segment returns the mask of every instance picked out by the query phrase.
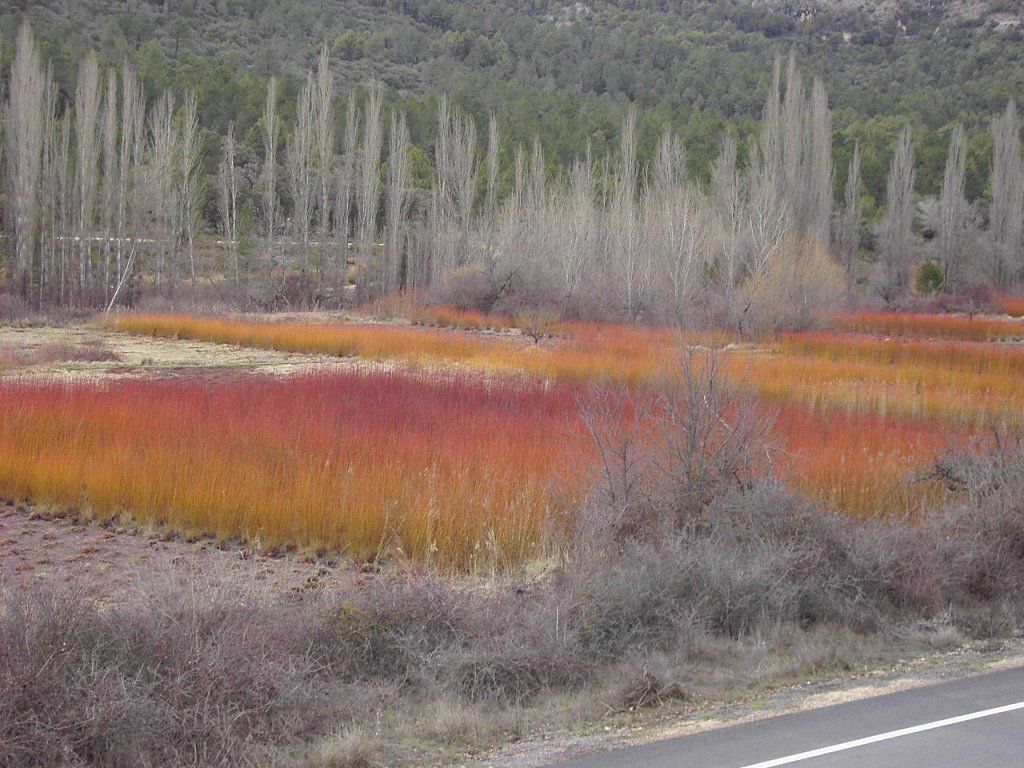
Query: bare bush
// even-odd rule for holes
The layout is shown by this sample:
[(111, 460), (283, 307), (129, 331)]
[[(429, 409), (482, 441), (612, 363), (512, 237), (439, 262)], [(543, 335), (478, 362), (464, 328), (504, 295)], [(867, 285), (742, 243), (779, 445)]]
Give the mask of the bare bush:
[(815, 239), (792, 237), (784, 243), (780, 252), (760, 271), (754, 273), (740, 292), (740, 331), (773, 332), (784, 330), (804, 330), (812, 327), (842, 301), (846, 288), (844, 272), (823, 244)]
[(770, 469), (772, 448), (768, 436), (773, 420), (735, 385), (727, 382), (718, 352), (685, 352), (676, 376), (656, 394), (628, 396), (624, 390), (601, 392), (589, 399), (582, 416), (594, 444), (590, 459), (597, 479), (594, 498), (580, 522), (578, 545), (590, 549), (616, 546), (625, 540), (654, 540), (698, 522), (709, 503), (729, 488), (748, 489)]

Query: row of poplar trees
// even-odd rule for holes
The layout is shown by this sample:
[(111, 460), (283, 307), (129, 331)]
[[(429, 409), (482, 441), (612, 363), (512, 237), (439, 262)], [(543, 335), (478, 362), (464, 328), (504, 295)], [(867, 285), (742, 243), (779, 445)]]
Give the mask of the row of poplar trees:
[[(821, 80), (805, 81), (793, 58), (775, 64), (758, 137), (742, 154), (732, 133), (725, 135), (708, 184), (698, 183), (688, 171), (685, 146), (666, 130), (649, 165), (638, 162), (635, 109), (627, 112), (616, 153), (596, 159), (589, 150), (555, 178), (548, 173), (541, 144), (517, 148), (508, 160), (511, 189), (499, 196), (501, 131), (494, 117), (480, 137), (475, 122), (441, 99), (429, 191), (413, 186), (410, 134), (403, 114), (383, 108), (383, 90), (374, 84), (349, 97), (342, 135), (335, 136), (335, 83), (326, 49), (300, 87), (293, 124), (282, 126), (275, 79), (268, 83), (262, 126), (264, 144), (259, 175), (242, 173), (233, 126), (221, 140), (221, 159), (213, 185), (221, 231), (199, 232), (204, 191), (196, 98), (165, 93), (148, 105), (131, 66), (102, 73), (94, 53), (82, 61), (73, 104), (60, 104), (52, 75), (27, 25), (19, 33), (7, 88), (4, 151), (8, 289), (33, 303), (111, 308), (134, 300), (140, 289), (170, 296), (199, 280), (242, 286), (255, 279), (292, 285), (300, 302), (339, 304), (352, 289), (363, 300), (402, 290), (472, 285), (489, 304), (515, 294), (583, 312), (596, 305), (632, 319), (648, 314), (681, 317), (712, 300), (742, 325), (773, 326), (806, 324), (819, 307), (850, 296), (858, 283), (893, 301), (909, 291), (915, 266), (925, 257), (937, 261), (951, 289), (979, 281), (1007, 285), (1024, 278), (1024, 170), (1015, 105), (992, 120), (993, 158), (989, 200), (984, 210), (966, 200), (964, 127), (953, 129), (941, 195), (928, 207), (916, 195), (910, 129), (903, 131), (892, 158), (884, 217), (870, 230), (860, 210), (860, 152), (854, 151), (842, 194), (836, 195), (829, 100)], [(258, 246), (244, 248), (242, 199), (257, 199)], [(925, 248), (919, 234), (923, 218), (937, 237)], [(865, 260), (861, 235), (874, 235), (874, 257)]]

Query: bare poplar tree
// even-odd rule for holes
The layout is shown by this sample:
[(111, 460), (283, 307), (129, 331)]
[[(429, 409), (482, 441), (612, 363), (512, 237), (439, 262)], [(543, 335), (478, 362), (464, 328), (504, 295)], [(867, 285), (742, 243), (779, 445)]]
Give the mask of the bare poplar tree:
[(914, 190), (915, 184), (914, 156), (909, 126), (901, 132), (891, 163), (887, 186), (887, 207), (882, 223), (881, 254), (882, 269), (878, 286), (880, 295), (888, 302), (905, 293), (908, 286), (912, 243), (912, 230), (915, 206)]
[(500, 138), (497, 117), (491, 112), (489, 122), (486, 168), (486, 213), (489, 218), (493, 218), (496, 208), (496, 195), (499, 164)]
[(782, 190), (784, 186), (783, 168), (785, 147), (783, 134), (784, 130), (782, 119), (783, 110), (781, 76), (781, 57), (777, 55), (774, 60), (771, 83), (763, 111), (759, 144), (762, 155), (762, 162), (766, 171), (770, 172), (778, 189)]
[(764, 167), (755, 158), (748, 170), (746, 215), (749, 243), (742, 271), (742, 279), (766, 274), (774, 259), (778, 257), (793, 227), (793, 213), (787, 200), (779, 195), (772, 170)]
[(150, 131), (152, 139), (149, 167), (149, 189), (158, 226), (158, 234), (156, 240), (157, 259), (155, 280), (157, 289), (163, 288), (165, 274), (169, 272), (170, 289), (174, 288), (173, 279), (176, 268), (172, 261), (176, 249), (177, 213), (178, 206), (175, 181), (175, 157), (178, 140), (173, 121), (174, 113), (174, 97), (168, 90), (157, 101), (151, 110), (150, 121)]
[(343, 251), (341, 261), (342, 269), (347, 265), (347, 250), (352, 231), (351, 221), (352, 195), (354, 188), (357, 171), (356, 161), (358, 152), (359, 114), (358, 103), (355, 92), (350, 92), (348, 99), (344, 136), (343, 154), (337, 178), (336, 204), (335, 205), (337, 221), (336, 228), (343, 242)]
[(224, 141), (222, 155), (218, 171), (219, 191), (219, 204), (222, 223), (222, 233), (225, 241), (225, 245), (233, 266), (234, 281), (237, 286), (240, 281), (237, 235), (237, 175), (235, 159), (235, 147), (234, 122), (229, 125)]
[(783, 165), (781, 172), (784, 181), (783, 194), (795, 211), (805, 211), (807, 192), (805, 185), (807, 173), (807, 155), (805, 148), (804, 86), (801, 74), (797, 68), (795, 54), (791, 52), (787, 66), (782, 118), (783, 122)]
[(854, 284), (855, 270), (860, 248), (860, 232), (863, 218), (860, 203), (860, 193), (861, 181), (860, 176), (861, 156), (859, 144), (855, 144), (853, 153), (849, 164), (844, 192), (844, 205), (837, 233), (837, 248), (840, 260), (847, 277), (847, 285), (852, 288)]
[(315, 197), (315, 190), (313, 146), (315, 113), (314, 94), (316, 82), (310, 73), (298, 96), (295, 122), (286, 147), (286, 164), (289, 186), (293, 200), (292, 223), (295, 235), (298, 239), (301, 250), (300, 264), (303, 290), (307, 290), (308, 266), (311, 220)]
[(84, 294), (90, 290), (91, 272), (91, 251), (96, 203), (98, 175), (99, 144), (100, 78), (98, 60), (95, 52), (90, 52), (84, 60), (80, 68), (75, 100), (77, 155), (76, 171), (78, 203), (79, 271), (79, 291)]
[(62, 304), (70, 298), (73, 267), (71, 263), (71, 255), (73, 251), (73, 243), (71, 236), (74, 230), (74, 219), (73, 167), (71, 151), (72, 115), (65, 115), (60, 121), (59, 132), (59, 141), (56, 151), (56, 170), (58, 191), (56, 197), (58, 208), (56, 217), (59, 236), (59, 297)]
[(439, 269), (443, 277), (468, 262), (469, 239), (478, 168), (475, 125), (470, 118), (464, 118), (457, 110), (452, 109), (447, 97), (442, 97), (439, 107), (438, 136), (435, 148), (435, 159), (437, 175), (437, 230), (433, 234)]
[(125, 249), (130, 232), (134, 232), (139, 204), (132, 192), (138, 180), (138, 170), (143, 160), (145, 105), (140, 83), (127, 61), (123, 65), (121, 79), (121, 104), (120, 137), (116, 207), (115, 262), (116, 277), (114, 294), (110, 306), (129, 277), (134, 261), (135, 250), (137, 246), (134, 237), (130, 238), (130, 250), (126, 262)]
[(589, 143), (584, 159), (577, 159), (570, 170), (563, 221), (569, 230), (565, 243), (558, 251), (561, 269), (565, 304), (569, 304), (573, 299), (583, 280), (588, 260), (593, 257), (598, 245), (598, 212), (596, 206), (596, 192), (593, 163)]
[(198, 216), (199, 202), (200, 144), (196, 96), (193, 91), (186, 95), (184, 105), (180, 133), (180, 150), (178, 154), (179, 166), (177, 175), (179, 186), (180, 213), (183, 233), (188, 247), (191, 280), (194, 286), (196, 279), (195, 252), (195, 230)]
[(333, 112), (334, 80), (330, 65), (328, 48), (325, 43), (321, 49), (316, 72), (316, 102), (315, 106), (316, 136), (316, 163), (319, 185), (319, 199), (320, 265), (321, 275), (327, 258), (331, 222), (332, 188), (334, 169), (334, 145)]
[(401, 286), (403, 237), (402, 226), (407, 212), (410, 181), (409, 150), (409, 136), (404, 115), (392, 113), (389, 134), (389, 151), (386, 219), (386, 238), (385, 261), (382, 278), (382, 292), (388, 294)]
[(268, 80), (263, 118), (264, 140), (264, 161), (261, 181), (262, 189), (262, 200), (267, 239), (266, 249), (268, 257), (272, 256), (278, 203), (277, 182), (277, 147), (280, 128), (277, 117), (277, 82), (275, 76)]
[(687, 159), (685, 147), (680, 139), (673, 134), (670, 130), (666, 129), (660, 138), (652, 170), (652, 187), (651, 192), (657, 197), (664, 197), (673, 193), (678, 187), (686, 182), (687, 176)]
[(110, 70), (107, 77), (106, 95), (104, 100), (103, 109), (102, 138), (103, 168), (101, 208), (101, 227), (103, 242), (104, 267), (103, 272), (103, 293), (104, 301), (108, 301), (112, 290), (111, 275), (114, 230), (118, 192), (119, 156), (117, 144), (118, 136), (118, 77), (116, 71)]
[(969, 211), (965, 191), (966, 145), (963, 124), (957, 123), (951, 136), (939, 202), (939, 229), (938, 238), (939, 262), (943, 271), (945, 285), (950, 286), (959, 284), (966, 247), (966, 229)]
[(832, 148), (832, 123), (827, 94), (820, 78), (815, 77), (807, 112), (811, 125), (807, 132), (809, 141), (806, 186), (809, 206), (805, 232), (816, 236), (821, 243), (828, 247), (831, 240), (831, 226), (833, 203), (834, 174)]
[[(366, 281), (370, 274), (377, 231), (377, 219), (380, 202), (380, 168), (383, 136), (381, 116), (382, 91), (379, 85), (373, 85), (368, 90), (364, 114), (364, 124), (359, 171), (358, 226), (358, 240), (361, 281)], [(362, 288), (368, 287), (364, 282)]]
[(7, 182), (9, 205), (12, 209), (15, 241), (13, 279), (18, 291), (23, 297), (29, 298), (32, 262), (36, 243), (39, 208), (37, 201), (42, 159), (45, 99), (47, 78), (43, 69), (39, 52), (27, 22), (22, 27), (17, 40), (14, 60), (11, 68), (9, 114), (6, 128), (8, 173)]
[(992, 118), (991, 127), (993, 150), (991, 183), (992, 197), (989, 216), (989, 235), (994, 245), (996, 262), (994, 276), (998, 283), (1005, 284), (1019, 276), (1024, 266), (1021, 259), (1024, 242), (1024, 161), (1021, 157), (1020, 129), (1015, 101), (1010, 100), (1003, 115)]
[(58, 116), (58, 90), (52, 78), (52, 65), (48, 65), (43, 102), (43, 141), (39, 188), (39, 239), (38, 272), (36, 278), (36, 291), (40, 306), (47, 297), (54, 298), (59, 296), (61, 288), (59, 284), (60, 269), (59, 262), (59, 247), (66, 237), (59, 218), (61, 193), (59, 175), (60, 151), (60, 120)]
[(740, 258), (741, 234), (745, 225), (745, 217), (742, 185), (737, 168), (737, 147), (735, 138), (727, 132), (723, 137), (722, 149), (712, 166), (711, 191), (711, 200), (716, 215), (720, 242), (721, 264), (719, 270), (719, 277), (727, 303), (731, 302), (732, 294), (738, 286), (741, 276)]
[(621, 282), (628, 316), (634, 318), (638, 309), (638, 293), (642, 253), (642, 224), (637, 203), (637, 189), (638, 171), (636, 155), (636, 110), (631, 106), (621, 128), (619, 159), (613, 182), (612, 196), (608, 220), (611, 263)]
[(776, 57), (771, 84), (764, 108), (759, 142), (762, 192), (774, 188), (787, 205), (800, 232), (816, 237), (826, 245), (830, 239), (834, 175), (832, 156), (832, 126), (827, 93), (820, 78), (815, 79), (808, 94), (796, 65), (795, 55), (791, 54), (786, 68), (784, 97), (782, 91), (781, 61)]
[(659, 271), (665, 283), (669, 309), (680, 320), (696, 293), (705, 270), (705, 260), (710, 232), (710, 215), (706, 204), (699, 192), (680, 182), (654, 200), (654, 215), (650, 227), (650, 249), (654, 254)]

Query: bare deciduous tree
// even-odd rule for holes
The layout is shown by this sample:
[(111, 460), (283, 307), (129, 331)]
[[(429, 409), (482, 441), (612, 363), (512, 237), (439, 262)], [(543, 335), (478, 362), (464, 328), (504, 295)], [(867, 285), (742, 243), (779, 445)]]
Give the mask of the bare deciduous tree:
[(237, 236), (237, 173), (235, 165), (235, 146), (234, 123), (230, 123), (224, 141), (218, 175), (219, 187), (219, 203), (222, 225), (222, 232), (227, 250), (233, 266), (234, 281), (236, 285), (240, 282)]
[(679, 184), (657, 199), (654, 219), (649, 225), (650, 248), (657, 260), (667, 290), (668, 306), (676, 320), (681, 321), (697, 291), (705, 274), (711, 215), (701, 195), (688, 185)]
[(880, 295), (888, 302), (905, 293), (908, 285), (913, 234), (912, 230), (915, 206), (915, 180), (914, 157), (909, 126), (901, 133), (891, 163), (887, 186), (887, 208), (881, 227), (881, 273), (878, 277), (877, 286)]
[(11, 68), (9, 113), (6, 131), (9, 192), (15, 238), (13, 279), (19, 293), (27, 299), (30, 291), (32, 262), (36, 242), (39, 211), (37, 200), (42, 160), (45, 96), (47, 88), (47, 78), (42, 66), (40, 54), (27, 23), (21, 29), (16, 44), (14, 61)]
[(739, 284), (741, 276), (740, 252), (745, 213), (742, 185), (737, 169), (737, 147), (735, 139), (730, 133), (723, 136), (722, 149), (712, 166), (711, 191), (711, 201), (716, 214), (719, 233), (720, 264), (718, 269), (720, 285), (728, 303)]
[(275, 234), (276, 215), (278, 206), (277, 179), (277, 147), (280, 128), (277, 117), (277, 82), (275, 76), (268, 80), (263, 118), (264, 157), (262, 177), (262, 200), (267, 239), (267, 255), (273, 254), (273, 241)]
[(170, 270), (170, 287), (174, 289), (173, 276), (176, 268), (173, 264), (177, 226), (177, 193), (174, 177), (177, 134), (173, 121), (174, 113), (174, 98), (170, 92), (165, 92), (153, 106), (150, 116), (150, 133), (152, 140), (148, 171), (149, 192), (157, 222), (157, 241), (156, 288), (161, 289), (165, 275)]
[(187, 243), (189, 258), (190, 274), (193, 285), (196, 281), (195, 250), (195, 230), (199, 204), (200, 142), (196, 96), (193, 91), (186, 95), (183, 107), (178, 158), (179, 165), (177, 175), (179, 190), (180, 212), (182, 233)]
[(855, 278), (855, 271), (860, 249), (860, 231), (863, 218), (860, 203), (860, 175), (861, 157), (859, 144), (855, 144), (853, 153), (850, 160), (844, 192), (844, 204), (837, 234), (837, 250), (848, 281), (848, 285), (853, 286)]
[[(121, 115), (116, 212), (115, 261), (116, 281), (108, 308), (112, 307), (119, 293), (130, 278), (137, 246), (133, 234), (140, 222), (137, 213), (141, 206), (136, 196), (132, 194), (134, 187), (139, 183), (140, 167), (143, 160), (145, 105), (140, 82), (126, 60), (123, 66), (121, 78)], [(129, 246), (128, 257), (125, 256), (125, 246)]]
[(963, 124), (957, 123), (951, 136), (939, 202), (939, 229), (938, 238), (939, 262), (943, 271), (945, 285), (952, 286), (959, 284), (966, 242), (965, 230), (969, 219), (969, 209), (965, 193), (966, 146)]
[(334, 145), (333, 112), (334, 82), (330, 64), (328, 49), (325, 43), (321, 50), (316, 73), (316, 102), (315, 109), (317, 158), (316, 163), (319, 185), (319, 193), (320, 269), (322, 274), (327, 257), (331, 223), (332, 185), (334, 170)]
[(742, 272), (744, 279), (766, 273), (773, 260), (779, 256), (781, 249), (793, 227), (793, 214), (787, 200), (779, 194), (771, 170), (763, 167), (755, 160), (749, 168), (748, 192), (746, 209), (749, 244)]
[(624, 296), (627, 315), (634, 319), (638, 310), (638, 291), (643, 253), (643, 228), (637, 200), (638, 168), (636, 154), (636, 109), (631, 107), (622, 125), (618, 166), (614, 177), (611, 201), (608, 213), (609, 248), (611, 263), (620, 280)]
[(77, 228), (79, 240), (79, 291), (84, 295), (90, 290), (91, 270), (91, 249), (92, 245), (98, 175), (98, 144), (100, 100), (99, 67), (95, 52), (91, 52), (84, 60), (80, 68), (75, 100), (77, 162), (76, 166), (78, 217)]
[(1010, 100), (1003, 115), (994, 117), (991, 123), (993, 150), (991, 183), (992, 195), (989, 218), (989, 234), (995, 248), (995, 260), (994, 279), (1001, 284), (1006, 284), (1016, 278), (1022, 271), (1021, 255), (1024, 244), (1024, 161), (1021, 157), (1020, 129), (1015, 101)]
[(598, 244), (598, 225), (599, 219), (595, 198), (595, 185), (593, 164), (589, 144), (584, 158), (576, 161), (570, 171), (563, 223), (568, 227), (568, 237), (558, 252), (563, 280), (564, 300), (567, 304), (571, 302), (583, 279), (588, 260), (593, 258)]
[(311, 221), (315, 197), (314, 161), (313, 150), (315, 112), (314, 95), (316, 84), (311, 73), (300, 91), (297, 102), (295, 122), (285, 150), (288, 182), (292, 198), (292, 229), (301, 249), (300, 264), (303, 291), (307, 291), (308, 267)]
[(486, 171), (487, 175), (486, 182), (486, 216), (493, 218), (496, 210), (497, 178), (499, 167), (499, 158), (500, 142), (498, 122), (496, 117), (492, 112), (489, 119)]
[(403, 236), (402, 227), (407, 208), (410, 183), (409, 172), (409, 134), (404, 115), (392, 113), (390, 124), (386, 221), (386, 256), (382, 279), (382, 291), (386, 294), (396, 290), (401, 284)]
[(373, 271), (372, 264), (377, 235), (377, 220), (380, 204), (380, 169), (383, 135), (381, 115), (382, 97), (381, 87), (375, 84), (368, 89), (364, 113), (364, 127), (361, 147), (358, 184), (359, 191), (358, 204), (358, 245), (360, 277), (361, 285), (364, 289), (370, 287), (364, 283)]
[(102, 142), (103, 162), (101, 209), (101, 219), (102, 245), (104, 258), (103, 281), (103, 291), (104, 301), (109, 300), (112, 289), (111, 276), (114, 230), (117, 203), (119, 171), (118, 132), (118, 77), (115, 70), (108, 71), (106, 94), (103, 107)]

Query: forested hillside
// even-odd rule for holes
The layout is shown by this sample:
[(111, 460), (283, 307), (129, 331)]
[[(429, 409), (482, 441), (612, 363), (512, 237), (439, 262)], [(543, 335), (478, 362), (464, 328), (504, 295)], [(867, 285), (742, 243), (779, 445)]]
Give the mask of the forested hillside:
[[(834, 109), (837, 169), (844, 168), (855, 141), (861, 142), (865, 190), (877, 201), (882, 198), (890, 151), (905, 119), (913, 126), (921, 193), (937, 194), (952, 122), (964, 120), (968, 139), (968, 198), (983, 194), (989, 154), (985, 125), (1024, 85), (1020, 4), (1011, 0), (940, 1), (936, 0), (623, 0), (590, 2), (421, 0), (17, 0), (0, 11), (4, 62), (10, 64), (17, 27), (29, 17), (65, 94), (73, 94), (80, 58), (93, 47), (105, 66), (129, 59), (140, 73), (148, 100), (170, 86), (177, 92), (196, 90), (202, 127), (221, 135), (233, 119), (240, 136), (256, 150), (260, 142), (251, 132), (261, 112), (266, 76), (281, 75), (284, 98), (294, 103), (302, 74), (313, 66), (321, 44), (327, 43), (340, 90), (375, 79), (387, 86), (386, 102), (400, 101), (408, 117), (413, 144), (427, 148), (433, 143), (437, 94), (444, 92), (481, 123), (492, 110), (501, 122), (506, 147), (540, 137), (552, 167), (565, 166), (591, 142), (596, 157), (614, 148), (627, 101), (639, 105), (640, 158), (650, 157), (662, 128), (670, 125), (686, 143), (693, 171), (706, 179), (724, 127), (733, 125), (743, 137), (753, 133), (767, 90), (774, 54), (795, 51), (802, 66), (823, 76)], [(214, 168), (215, 142), (206, 145), (207, 165)], [(344, 105), (335, 115), (340, 129)]]

